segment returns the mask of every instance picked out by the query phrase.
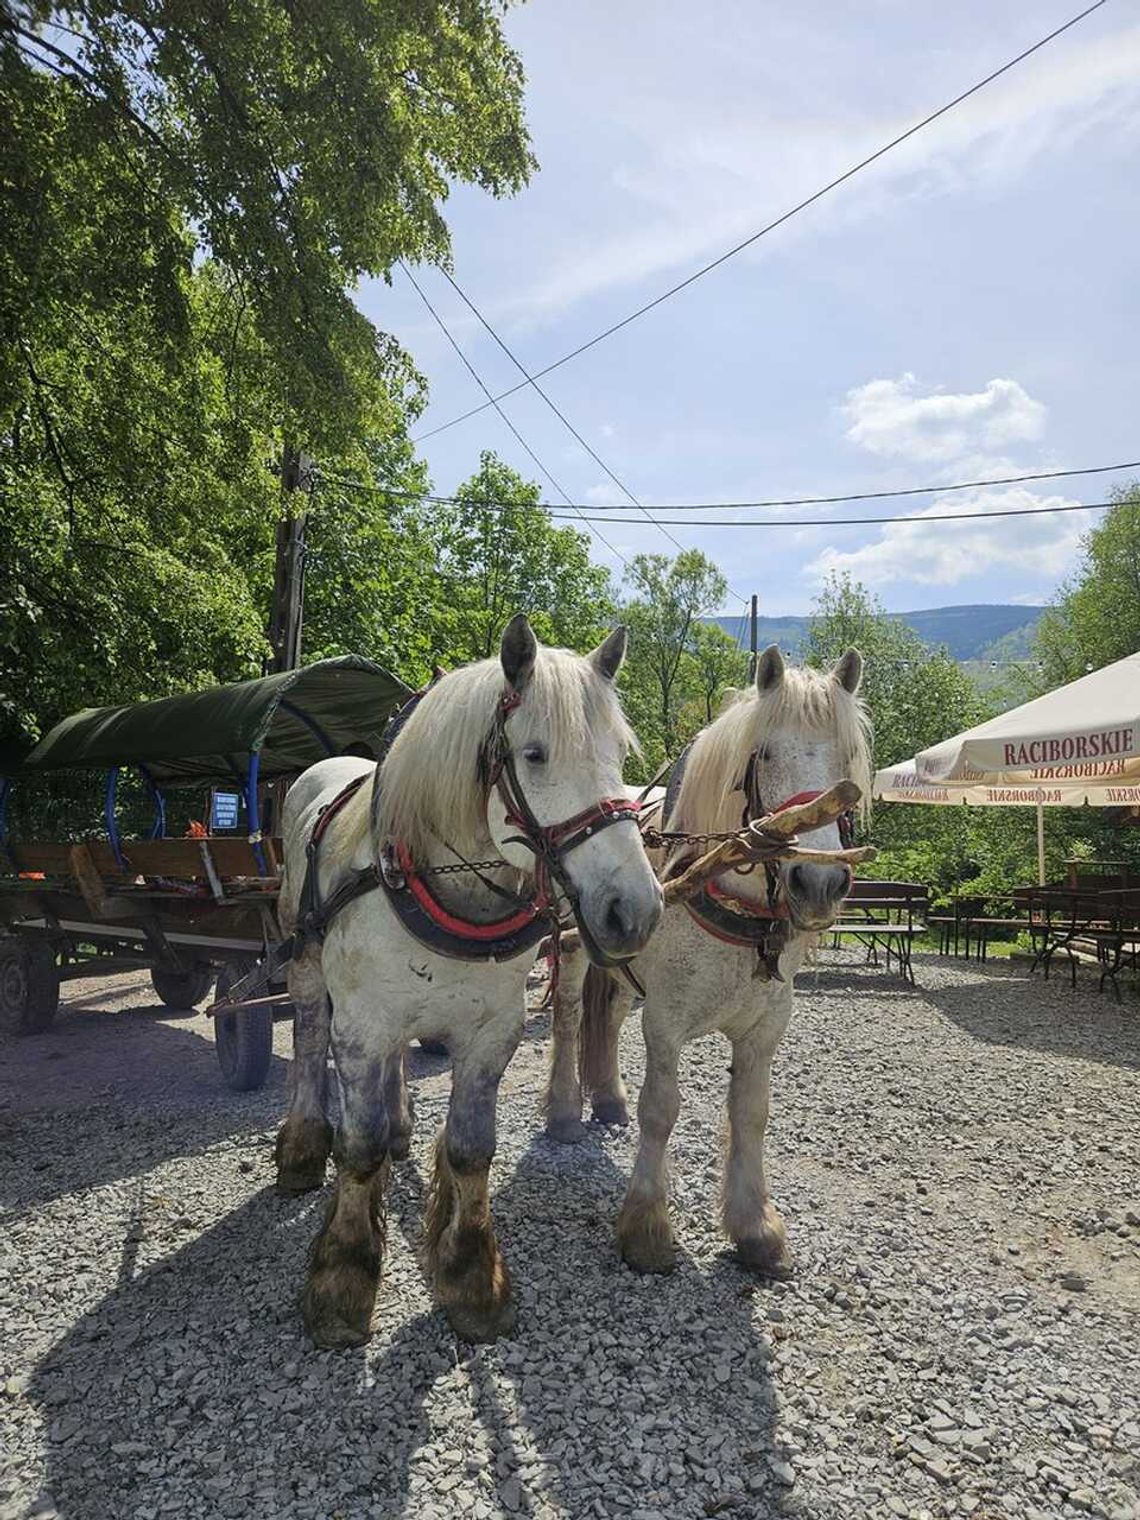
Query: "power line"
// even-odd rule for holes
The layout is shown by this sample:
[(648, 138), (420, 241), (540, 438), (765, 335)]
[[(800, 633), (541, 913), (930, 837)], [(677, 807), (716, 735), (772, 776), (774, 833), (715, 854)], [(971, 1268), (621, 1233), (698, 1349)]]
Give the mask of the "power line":
[[(1140, 500), (1126, 500), (1088, 503), (1065, 503), (1042, 507), (1008, 508), (957, 513), (915, 513), (892, 516), (876, 515), (848, 518), (742, 519), (700, 519), (682, 520), (676, 525), (698, 527), (747, 527), (787, 529), (809, 527), (841, 528), (845, 527), (910, 523), (960, 522), (1015, 517), (1041, 517), (1063, 513), (1105, 510), (1120, 506), (1140, 509)], [(394, 490), (322, 471), (321, 477), (333, 484), (385, 496), (411, 496), (434, 505), (452, 505), (458, 502), (457, 498)], [(629, 519), (576, 510), (578, 518), (592, 524), (598, 522), (625, 522), (629, 527)], [(536, 503), (536, 509), (545, 511), (554, 519), (573, 520), (570, 514), (549, 503)], [(516, 509), (517, 503), (482, 502), (481, 507), (504, 511)]]
[[(639, 510), (679, 551), (684, 552), (685, 546), (661, 523), (644, 506), (625, 483), (600, 456), (570, 421), (549, 395), (530, 374), (511, 349), (462, 289), (448, 271), (443, 269), (444, 276), (460, 298), (524, 378), (574, 438), (627, 498), (634, 509)], [(746, 599), (729, 585), (728, 590), (742, 602)]]
[[(942, 494), (997, 486), (1140, 469), (1140, 460), (1082, 468), (1035, 472), (967, 481), (874, 491), (743, 501), (679, 503), (653, 503), (653, 511), (696, 511), (761, 509), (807, 505), (828, 505), (920, 495)], [(385, 494), (406, 496), (439, 504), (456, 504), (457, 497), (384, 487)], [(568, 501), (567, 505), (588, 512), (597, 510), (597, 503), (573, 503)], [(553, 503), (539, 503), (547, 510), (558, 510)], [(608, 511), (627, 510), (617, 505), (604, 509)]]
[[(490, 399), (490, 403), (520, 445), (538, 468), (568, 505), (575, 510), (582, 521), (587, 521), (582, 512), (575, 508), (570, 496), (526, 441), (499, 403), (492, 396), (491, 392), (458, 343), (405, 263), (401, 259), (399, 266), (444, 335), (481, 390)], [(596, 527), (591, 526), (591, 530), (599, 541), (629, 570), (629, 563), (625, 558)]]
[[(836, 519), (823, 518), (807, 519), (732, 519), (709, 518), (676, 520), (678, 525), (700, 527), (739, 527), (798, 528), (814, 526), (836, 528), (880, 524), (953, 522), (1014, 517), (1037, 517), (1063, 513), (1109, 509), (1116, 506), (1140, 507), (1139, 501), (1134, 501), (1061, 504), (1035, 508), (1012, 508), (956, 513), (919, 513), (888, 516), (883, 515)], [(628, 520), (602, 515), (587, 517), (590, 522), (619, 522)], [(557, 517), (566, 515), (553, 510), (550, 515)]]
[[(1105, 4), (1107, 0), (1095, 0), (1092, 4), (971, 86), (853, 165), (809, 196), (654, 298), (541, 369), (525, 381), (497, 395), (494, 400), (501, 401), (571, 361), (664, 303), (796, 216), (1044, 47)], [(486, 403), (418, 435), (415, 441), (423, 441), (482, 412), (491, 403)]]

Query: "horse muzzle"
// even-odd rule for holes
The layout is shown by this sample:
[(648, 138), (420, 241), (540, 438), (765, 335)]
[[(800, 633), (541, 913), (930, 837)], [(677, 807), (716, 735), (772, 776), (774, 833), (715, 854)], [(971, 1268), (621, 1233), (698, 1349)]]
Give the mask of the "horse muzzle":
[(591, 902), (579, 901), (576, 915), (587, 955), (594, 964), (604, 967), (617, 967), (627, 963), (643, 950), (660, 922), (664, 911), (664, 897), (659, 883), (650, 875), (647, 885), (648, 890), (635, 892), (611, 890)]
[(851, 886), (852, 872), (844, 865), (809, 865), (794, 863), (782, 873), (782, 888), (790, 920), (796, 928), (808, 932), (817, 932), (828, 929), (837, 919)]

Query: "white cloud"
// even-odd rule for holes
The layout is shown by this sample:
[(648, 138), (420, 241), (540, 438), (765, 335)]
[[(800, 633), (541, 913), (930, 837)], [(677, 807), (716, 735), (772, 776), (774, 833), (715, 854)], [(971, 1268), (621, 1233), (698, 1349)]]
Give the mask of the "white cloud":
[[(584, 226), (578, 236), (561, 237), (561, 257), (536, 283), (505, 301), (500, 309), (519, 319), (542, 319), (598, 292), (689, 267), (726, 249), (913, 124), (925, 111), (994, 65), (990, 50), (926, 71), (904, 107), (885, 117), (866, 94), (866, 80), (878, 77), (878, 63), (864, 71), (855, 33), (848, 48), (821, 49), (819, 37), (803, 29), (783, 41), (769, 68), (764, 23), (757, 34), (744, 35), (704, 82), (683, 47), (672, 60), (656, 55), (653, 68), (629, 70), (628, 39), (618, 30), (592, 55), (597, 94), (592, 104), (620, 156), (607, 188), (630, 204), (624, 227), (613, 232)], [(1118, 144), (1140, 129), (1140, 24), (1105, 32), (1074, 34), (955, 109), (777, 234), (779, 240), (881, 213), (888, 202), (1006, 185), (1044, 153), (1071, 150), (1084, 133), (1110, 123)], [(737, 10), (733, 26), (749, 25)], [(764, 242), (745, 259), (767, 251)]]
[(1005, 566), (1020, 576), (1036, 575), (1056, 581), (1071, 567), (1090, 515), (1079, 513), (937, 522), (923, 521), (930, 516), (1010, 509), (1036, 509), (1066, 505), (1074, 499), (1058, 495), (1041, 495), (1017, 486), (937, 499), (911, 520), (885, 525), (878, 540), (850, 551), (828, 546), (805, 572), (817, 584), (833, 572), (846, 573), (872, 587), (901, 582), (930, 586), (951, 586)]
[(848, 426), (846, 436), (873, 454), (934, 465), (993, 455), (1016, 443), (1036, 441), (1044, 434), (1046, 406), (1030, 397), (1016, 380), (994, 378), (981, 391), (969, 393), (922, 392), (914, 376), (908, 373), (897, 380), (877, 379), (849, 391), (841, 409)]

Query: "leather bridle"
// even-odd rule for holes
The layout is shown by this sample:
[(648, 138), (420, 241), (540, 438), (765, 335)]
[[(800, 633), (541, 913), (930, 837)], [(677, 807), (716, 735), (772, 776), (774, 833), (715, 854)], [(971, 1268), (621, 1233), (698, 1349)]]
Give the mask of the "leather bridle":
[[(741, 787), (745, 800), (742, 816), (742, 827), (747, 828), (754, 820), (778, 814), (791, 808), (816, 800), (823, 793), (819, 789), (802, 791), (787, 798), (774, 807), (768, 807), (761, 794), (758, 778), (760, 755), (758, 750), (754, 750), (749, 757)], [(786, 916), (787, 908), (781, 901), (779, 871), (775, 862), (765, 862), (768, 902), (768, 912), (774, 916)], [(847, 849), (854, 847), (854, 812), (850, 809), (839, 816), (837, 823), (842, 848)], [(738, 872), (747, 875), (756, 866), (749, 866)]]
[(558, 898), (562, 897), (573, 915), (589, 958), (598, 965), (615, 966), (623, 963), (600, 948), (581, 916), (579, 894), (564, 864), (568, 854), (611, 825), (638, 819), (642, 803), (625, 797), (602, 798), (592, 806), (555, 825), (542, 825), (531, 808), (522, 787), (506, 731), (506, 722), (523, 701), (520, 693), (509, 688), (500, 699), (493, 725), (480, 753), (480, 772), (489, 800), (494, 792), (505, 805), (505, 822), (519, 831), (504, 842), (521, 844), (535, 856), (535, 911), (550, 916), (555, 942), (561, 926)]

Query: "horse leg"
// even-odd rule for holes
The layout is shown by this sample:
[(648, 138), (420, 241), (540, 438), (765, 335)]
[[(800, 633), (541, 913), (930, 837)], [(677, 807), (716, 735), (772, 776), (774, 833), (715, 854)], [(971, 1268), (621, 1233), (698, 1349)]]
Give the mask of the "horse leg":
[(509, 1274), (498, 1247), (490, 1212), (489, 1171), (495, 1148), (496, 1103), (500, 1079), (521, 1034), (521, 1021), (511, 1032), (511, 1038), (489, 1048), (486, 1042), (455, 1060), (452, 1092), (447, 1120), (437, 1137), (434, 1170), (425, 1224), (426, 1254), (437, 1297), (457, 1335), (470, 1342), (491, 1341), (513, 1329), (514, 1315)]
[(604, 1125), (627, 1125), (629, 1121), (628, 1094), (620, 1071), (619, 1048), (621, 1029), (632, 1008), (633, 992), (625, 980), (612, 974), (607, 977), (608, 986), (603, 999), (600, 986), (596, 998), (591, 984), (593, 973), (587, 979), (584, 995), (583, 1082), (590, 1094), (593, 1118)]
[(316, 1345), (332, 1348), (360, 1345), (369, 1339), (372, 1310), (381, 1273), (384, 1241), (383, 1207), (388, 1172), (389, 1125), (385, 1102), (384, 1076), (389, 1058), (364, 1057), (356, 1040), (338, 1043), (334, 1027), (334, 1047), (341, 1098), (341, 1115), (334, 1148), (338, 1176), (323, 1226), (314, 1243), (300, 1305), (306, 1327)]
[(402, 1046), (399, 1051), (387, 1059), (384, 1071), (385, 1106), (389, 1121), (389, 1152), (392, 1160), (399, 1162), (407, 1159), (413, 1125), (413, 1111), (405, 1073), (405, 1051)]
[(679, 1114), (680, 1098), (677, 1073), (680, 1050), (678, 1044), (662, 1041), (648, 1026), (645, 1031), (647, 1055), (646, 1075), (638, 1103), (640, 1141), (635, 1166), (617, 1224), (618, 1243), (623, 1258), (638, 1271), (660, 1273), (671, 1271), (674, 1264), (673, 1239), (667, 1200), (667, 1142)]
[(322, 1187), (325, 1176), (325, 1165), (332, 1147), (332, 1127), (327, 1119), (325, 1104), (327, 1057), (329, 1042), (330, 1004), (321, 969), (319, 947), (311, 946), (289, 965), (288, 986), (295, 1008), (290, 1110), (278, 1133), (275, 1148), (278, 1188), (283, 1192), (298, 1193)]
[(769, 1195), (763, 1162), (763, 1144), (769, 1113), (771, 1059), (788, 1020), (786, 1016), (774, 1023), (760, 1024), (743, 1037), (734, 1040), (728, 1102), (729, 1139), (722, 1205), (723, 1226), (744, 1264), (770, 1276), (783, 1277), (789, 1274), (793, 1262), (786, 1243), (784, 1224)]
[(579, 1040), (582, 1017), (583, 980), (589, 964), (585, 954), (571, 952), (563, 957), (558, 983), (553, 999), (551, 1060), (544, 1099), (547, 1137), (559, 1143), (578, 1143), (586, 1136), (582, 1120), (582, 1088), (579, 1073)]

